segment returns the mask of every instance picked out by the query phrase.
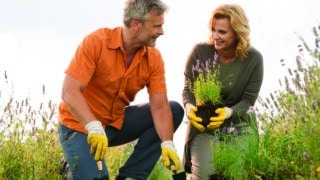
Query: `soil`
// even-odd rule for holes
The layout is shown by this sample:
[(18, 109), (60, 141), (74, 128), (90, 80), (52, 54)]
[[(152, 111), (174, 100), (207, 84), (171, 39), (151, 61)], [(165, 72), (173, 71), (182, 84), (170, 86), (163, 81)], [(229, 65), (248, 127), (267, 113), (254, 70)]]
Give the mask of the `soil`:
[(215, 112), (216, 109), (218, 108), (225, 107), (225, 105), (221, 104), (213, 104), (210, 102), (208, 102), (203, 105), (201, 105), (197, 106), (198, 109), (196, 113), (197, 116), (202, 118), (203, 120), (201, 124), (205, 127), (210, 123), (210, 117), (213, 117), (218, 115)]

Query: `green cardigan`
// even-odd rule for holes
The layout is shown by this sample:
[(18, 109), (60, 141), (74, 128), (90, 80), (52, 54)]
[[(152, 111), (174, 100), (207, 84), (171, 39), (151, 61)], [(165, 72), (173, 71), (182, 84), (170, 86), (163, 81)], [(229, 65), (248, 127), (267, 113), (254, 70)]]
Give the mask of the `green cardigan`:
[[(253, 47), (251, 47), (246, 58), (242, 60), (238, 59), (230, 64), (222, 64), (218, 59), (217, 63), (219, 68), (219, 75), (218, 79), (222, 82), (223, 87), (221, 92), (222, 98), (222, 102), (228, 107), (232, 108), (234, 112), (232, 117), (226, 120), (221, 127), (226, 126), (231, 123), (235, 124), (240, 121), (246, 121), (250, 117), (247, 113), (249, 107), (254, 105), (259, 93), (263, 79), (263, 58), (260, 52)], [(184, 87), (182, 95), (183, 105), (189, 102), (195, 106), (195, 98), (189, 87), (189, 83), (194, 80), (194, 75), (192, 71), (192, 66), (196, 64), (199, 60), (203, 63), (209, 59), (213, 60), (215, 52), (214, 46), (206, 43), (198, 43), (193, 49), (186, 62), (185, 70), (184, 74), (185, 78), (184, 83)], [(200, 132), (189, 123), (188, 125), (186, 139), (186, 149), (188, 149), (188, 143), (190, 139)], [(184, 152), (186, 156), (189, 152)], [(188, 169), (186, 169), (187, 173)]]

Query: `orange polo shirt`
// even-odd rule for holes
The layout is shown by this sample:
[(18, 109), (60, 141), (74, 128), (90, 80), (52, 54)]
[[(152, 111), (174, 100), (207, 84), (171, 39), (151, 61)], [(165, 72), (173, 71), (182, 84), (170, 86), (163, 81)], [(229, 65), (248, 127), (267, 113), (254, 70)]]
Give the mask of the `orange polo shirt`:
[[(75, 54), (65, 72), (69, 75), (87, 85), (83, 93), (92, 112), (98, 120), (102, 121), (103, 126), (109, 125), (119, 129), (123, 126), (124, 112), (127, 105), (133, 101), (138, 91), (147, 86), (148, 94), (157, 93), (165, 93), (166, 91), (164, 63), (160, 53), (156, 48), (148, 47), (143, 47), (137, 51), (135, 56), (130, 66), (126, 66), (125, 55), (122, 38), (122, 27), (118, 27), (114, 29), (105, 28), (99, 29), (85, 37), (77, 49)], [(71, 113), (65, 103), (61, 102), (59, 106), (59, 121), (64, 125), (74, 130), (86, 133), (84, 128)]]

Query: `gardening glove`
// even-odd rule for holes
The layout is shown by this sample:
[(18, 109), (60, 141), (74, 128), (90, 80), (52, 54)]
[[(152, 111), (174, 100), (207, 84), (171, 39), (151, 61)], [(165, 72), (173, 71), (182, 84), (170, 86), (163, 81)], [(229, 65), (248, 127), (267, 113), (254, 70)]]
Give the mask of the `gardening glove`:
[(207, 126), (209, 129), (213, 129), (218, 127), (222, 125), (224, 122), (224, 120), (230, 118), (233, 112), (234, 111), (230, 108), (226, 107), (222, 108), (217, 108), (215, 111), (215, 113), (218, 115), (214, 117), (210, 117), (210, 122)]
[(100, 121), (96, 120), (94, 120), (85, 125), (85, 128), (88, 132), (88, 140), (87, 138), (88, 143), (91, 147), (90, 152), (91, 155), (94, 155), (94, 159), (97, 161), (103, 160), (105, 157), (106, 152), (108, 144), (108, 140), (104, 130)]
[(165, 167), (166, 167), (170, 170), (174, 172), (176, 172), (179, 168), (179, 158), (177, 154), (176, 150), (174, 146), (173, 141), (164, 141), (161, 143), (162, 155), (162, 161)]
[(205, 127), (200, 123), (203, 121), (201, 117), (196, 116), (195, 112), (197, 111), (197, 107), (192, 105), (191, 103), (187, 103), (186, 105), (186, 109), (187, 117), (193, 126), (201, 132), (205, 131)]

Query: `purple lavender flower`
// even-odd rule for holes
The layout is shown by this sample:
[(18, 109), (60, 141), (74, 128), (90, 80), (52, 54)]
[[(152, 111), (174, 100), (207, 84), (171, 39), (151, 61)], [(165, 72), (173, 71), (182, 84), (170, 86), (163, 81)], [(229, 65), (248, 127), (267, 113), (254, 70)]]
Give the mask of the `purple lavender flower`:
[(204, 67), (205, 71), (205, 72), (209, 73), (210, 71), (210, 60), (209, 58), (206, 62), (205, 60), (205, 69)]
[(219, 56), (217, 52), (215, 50), (214, 57), (214, 62), (216, 63), (218, 59)]
[(213, 60), (210, 58), (207, 60), (203, 62), (202, 62), (198, 59), (197, 59), (195, 64), (193, 65), (192, 66), (192, 72), (203, 73), (207, 74), (212, 73), (212, 70), (213, 72), (215, 66), (217, 66), (217, 61), (219, 56), (218, 55), (216, 51), (215, 51), (213, 56)]

